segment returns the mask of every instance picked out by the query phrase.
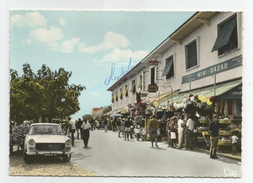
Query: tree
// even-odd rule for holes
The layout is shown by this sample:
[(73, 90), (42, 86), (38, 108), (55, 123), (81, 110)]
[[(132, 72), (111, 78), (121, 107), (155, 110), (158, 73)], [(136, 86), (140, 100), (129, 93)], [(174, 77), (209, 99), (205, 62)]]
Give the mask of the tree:
[(104, 109), (103, 114), (105, 114), (111, 111), (112, 110), (111, 106), (109, 106)]
[(52, 118), (64, 118), (71, 115), (80, 110), (78, 98), (83, 90), (87, 88), (84, 86), (72, 84), (68, 84), (70, 78), (72, 73), (64, 70), (64, 68), (59, 68), (58, 71), (51, 71), (50, 68), (45, 65), (42, 65), (41, 69), (38, 70), (37, 75), (33, 73), (31, 68), (29, 64), (23, 64), (23, 75), (19, 78), (17, 72), (11, 69), (10, 74), (11, 74), (10, 93), (10, 116), (12, 120), (21, 122), (26, 119), (34, 119), (36, 122), (40, 115), (43, 119), (48, 118), (50, 122)]
[(89, 121), (93, 119), (93, 116), (89, 114), (86, 114), (82, 116), (83, 120), (85, 118), (87, 118)]

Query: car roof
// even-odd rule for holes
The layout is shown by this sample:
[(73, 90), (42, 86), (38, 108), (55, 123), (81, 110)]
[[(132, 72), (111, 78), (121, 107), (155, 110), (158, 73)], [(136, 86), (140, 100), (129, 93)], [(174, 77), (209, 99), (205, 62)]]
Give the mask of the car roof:
[(58, 126), (60, 124), (52, 123), (34, 123), (30, 126), (37, 126), (50, 125)]

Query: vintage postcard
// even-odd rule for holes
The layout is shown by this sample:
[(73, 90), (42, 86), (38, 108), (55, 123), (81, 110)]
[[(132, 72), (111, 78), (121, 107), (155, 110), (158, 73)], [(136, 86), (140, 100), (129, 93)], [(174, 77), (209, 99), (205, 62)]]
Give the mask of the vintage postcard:
[(11, 10), (10, 15), (10, 101), (9, 138), (10, 159), (9, 176), (49, 176), (72, 177), (133, 177), (150, 178), (161, 177), (165, 178), (178, 177), (211, 178), (240, 178), (242, 174), (242, 127), (244, 123), (242, 116), (243, 42), (243, 12), (238, 11), (95, 11)]

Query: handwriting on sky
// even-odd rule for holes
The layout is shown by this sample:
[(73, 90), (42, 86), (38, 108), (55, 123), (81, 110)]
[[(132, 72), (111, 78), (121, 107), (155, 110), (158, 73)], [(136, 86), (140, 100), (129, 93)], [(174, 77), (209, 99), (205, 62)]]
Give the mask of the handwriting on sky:
[(118, 70), (120, 70), (120, 74), (119, 75), (114, 73), (117, 73), (115, 72), (115, 68), (116, 64), (114, 62), (111, 66), (111, 70), (110, 75), (109, 77), (105, 79), (104, 83), (105, 85), (109, 85), (111, 83), (112, 85), (112, 83), (117, 81), (123, 76), (127, 73), (134, 67), (132, 66), (131, 65), (131, 59), (133, 58), (130, 58), (126, 71), (123, 67)]

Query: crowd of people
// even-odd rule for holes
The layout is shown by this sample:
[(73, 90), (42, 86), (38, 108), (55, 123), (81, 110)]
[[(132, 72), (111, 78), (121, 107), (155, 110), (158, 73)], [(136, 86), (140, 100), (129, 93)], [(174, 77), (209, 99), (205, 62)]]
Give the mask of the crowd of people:
[[(161, 137), (166, 137), (168, 144), (168, 148), (175, 148), (189, 150), (193, 150), (193, 147), (198, 147), (198, 142), (196, 134), (198, 133), (197, 125), (198, 123), (198, 118), (188, 113), (187, 120), (183, 114), (166, 119), (163, 118), (158, 120), (156, 115), (154, 113), (148, 120), (138, 116), (134, 117), (126, 116), (128, 117), (115, 117), (111, 119), (106, 117), (102, 117), (101, 119), (91, 120), (90, 121), (86, 118), (82, 121), (80, 118), (76, 121), (72, 119), (69, 119), (69, 133), (71, 133), (72, 143), (74, 147), (74, 133), (77, 132), (77, 139), (82, 138), (84, 144), (84, 148), (87, 148), (90, 134), (90, 130), (104, 130), (106, 134), (108, 130), (117, 131), (118, 138), (123, 138), (128, 141), (136, 137), (137, 141), (144, 140), (151, 140), (151, 146), (154, 147), (154, 145), (158, 148), (158, 142)], [(218, 116), (214, 113), (213, 119), (208, 128), (208, 132), (210, 136), (210, 158), (214, 159), (218, 158), (216, 154), (217, 149), (218, 145), (219, 133), (219, 125)], [(233, 156), (236, 152), (236, 146), (238, 141), (238, 137), (234, 135), (232, 138), (232, 144)], [(166, 124), (166, 132), (162, 134), (160, 132), (161, 128), (161, 124)], [(144, 129), (145, 134), (140, 130)], [(144, 136), (144, 138), (140, 137)]]

